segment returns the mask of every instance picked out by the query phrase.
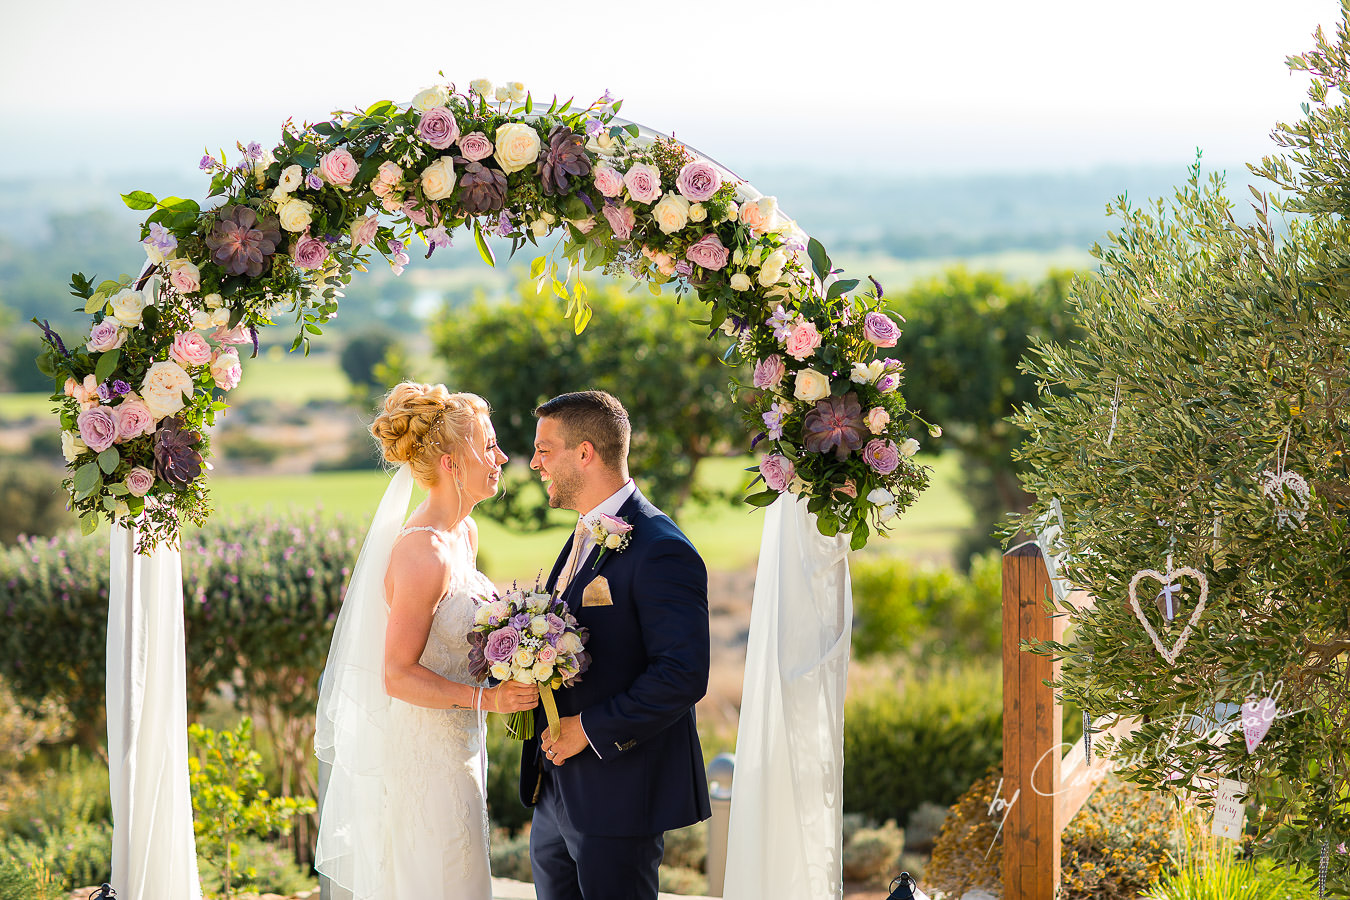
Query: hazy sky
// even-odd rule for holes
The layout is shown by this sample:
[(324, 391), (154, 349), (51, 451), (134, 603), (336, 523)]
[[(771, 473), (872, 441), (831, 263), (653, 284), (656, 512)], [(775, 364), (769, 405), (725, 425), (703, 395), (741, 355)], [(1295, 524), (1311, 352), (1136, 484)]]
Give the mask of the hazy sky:
[(1215, 164), (1253, 160), (1268, 151), (1272, 123), (1297, 117), (1306, 82), (1288, 73), (1283, 58), (1311, 46), (1311, 32), (1340, 18), (1337, 0), (921, 0), (798, 0), (606, 4), (535, 0), (423, 3), (274, 0), (269, 4), (186, 0), (3, 0), (0, 179), (87, 169), (109, 172), (180, 165), (192, 170), (202, 150), (255, 139), (271, 145), (285, 117), (310, 120), (380, 99), (405, 100), (443, 72), (462, 86), (474, 77), (524, 81), (538, 96), (573, 95), (588, 101), (606, 89), (626, 99), (624, 114), (659, 130), (669, 130), (736, 170), (773, 163), (875, 167), (911, 173), (1078, 168), (1118, 163), (1187, 164), (1198, 145)]

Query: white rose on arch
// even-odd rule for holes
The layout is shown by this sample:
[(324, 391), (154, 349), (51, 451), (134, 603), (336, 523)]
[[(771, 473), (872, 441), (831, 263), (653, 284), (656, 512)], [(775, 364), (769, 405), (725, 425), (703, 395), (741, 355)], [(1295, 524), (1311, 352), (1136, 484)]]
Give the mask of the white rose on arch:
[(146, 373), (141, 387), (141, 397), (143, 402), (157, 420), (173, 415), (182, 409), (194, 393), (193, 378), (178, 364), (172, 361), (162, 361), (152, 365)]
[(505, 173), (510, 174), (518, 171), (535, 162), (541, 149), (541, 141), (537, 132), (531, 125), (521, 122), (510, 122), (499, 127), (496, 132), (494, 157)]
[(309, 202), (295, 198), (290, 198), (280, 205), (278, 209), (278, 217), (281, 227), (290, 233), (300, 233), (310, 226), (312, 221), (313, 207)]
[(109, 299), (110, 315), (120, 324), (126, 327), (134, 327), (141, 324), (143, 311), (148, 304), (143, 292), (127, 287)]
[(813, 403), (831, 395), (830, 379), (819, 371), (808, 368), (798, 372), (795, 378), (793, 396), (797, 399), (807, 403)]
[(446, 199), (452, 194), (456, 184), (456, 178), (451, 157), (445, 156), (439, 158), (429, 166), (422, 170), (421, 177), (422, 190), (425, 197), (430, 200), (435, 201)]
[(674, 233), (682, 229), (688, 224), (690, 204), (688, 200), (674, 192), (669, 192), (656, 203), (652, 210), (653, 217), (662, 232), (668, 234)]
[(410, 105), (419, 112), (424, 112), (438, 106), (445, 106), (450, 98), (446, 87), (438, 85), (421, 90), (414, 97)]

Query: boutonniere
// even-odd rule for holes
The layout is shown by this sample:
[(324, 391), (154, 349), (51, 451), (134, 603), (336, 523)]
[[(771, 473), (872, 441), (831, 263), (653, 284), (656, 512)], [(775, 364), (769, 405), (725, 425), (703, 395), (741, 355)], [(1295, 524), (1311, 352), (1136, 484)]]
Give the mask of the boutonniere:
[(590, 533), (601, 549), (593, 568), (597, 567), (607, 551), (621, 552), (629, 546), (633, 526), (624, 519), (603, 514), (590, 524)]

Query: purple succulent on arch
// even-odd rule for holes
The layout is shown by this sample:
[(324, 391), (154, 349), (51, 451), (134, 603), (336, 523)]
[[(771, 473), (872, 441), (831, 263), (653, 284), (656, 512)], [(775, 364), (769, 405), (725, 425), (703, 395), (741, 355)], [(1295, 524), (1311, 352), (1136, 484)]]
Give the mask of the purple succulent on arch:
[(807, 451), (823, 453), (833, 449), (837, 458), (844, 459), (852, 452), (862, 447), (870, 436), (864, 421), (860, 404), (855, 393), (850, 392), (842, 397), (820, 399), (811, 411), (806, 414), (803, 421), (803, 446)]
[(507, 189), (507, 180), (505, 174), (499, 170), (485, 165), (481, 162), (464, 160), (465, 164), (464, 173), (460, 180), (462, 205), (465, 212), (469, 214), (482, 214), (496, 212), (504, 206)]
[(260, 220), (256, 211), (247, 206), (237, 204), (225, 208), (206, 240), (207, 247), (212, 251), (213, 259), (232, 275), (245, 275), (256, 278), (262, 274), (282, 240), (279, 223), (275, 216)]
[(187, 486), (201, 476), (203, 459), (197, 448), (201, 440), (200, 435), (186, 428), (182, 419), (176, 416), (162, 420), (156, 435), (153, 449), (154, 461), (154, 470), (157, 477), (175, 486)]
[(582, 137), (566, 126), (560, 125), (553, 128), (548, 137), (548, 145), (539, 164), (544, 194), (553, 195), (565, 193), (569, 190), (569, 177), (579, 177), (590, 173), (592, 169), (591, 157), (585, 149)]

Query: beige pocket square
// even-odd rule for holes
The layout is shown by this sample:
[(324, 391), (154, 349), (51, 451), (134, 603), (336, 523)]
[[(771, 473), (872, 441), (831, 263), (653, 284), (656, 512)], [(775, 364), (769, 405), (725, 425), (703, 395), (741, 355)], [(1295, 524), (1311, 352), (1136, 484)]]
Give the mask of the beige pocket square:
[(607, 579), (603, 576), (598, 576), (589, 583), (584, 590), (582, 600), (582, 607), (605, 606), (613, 606), (613, 601)]

